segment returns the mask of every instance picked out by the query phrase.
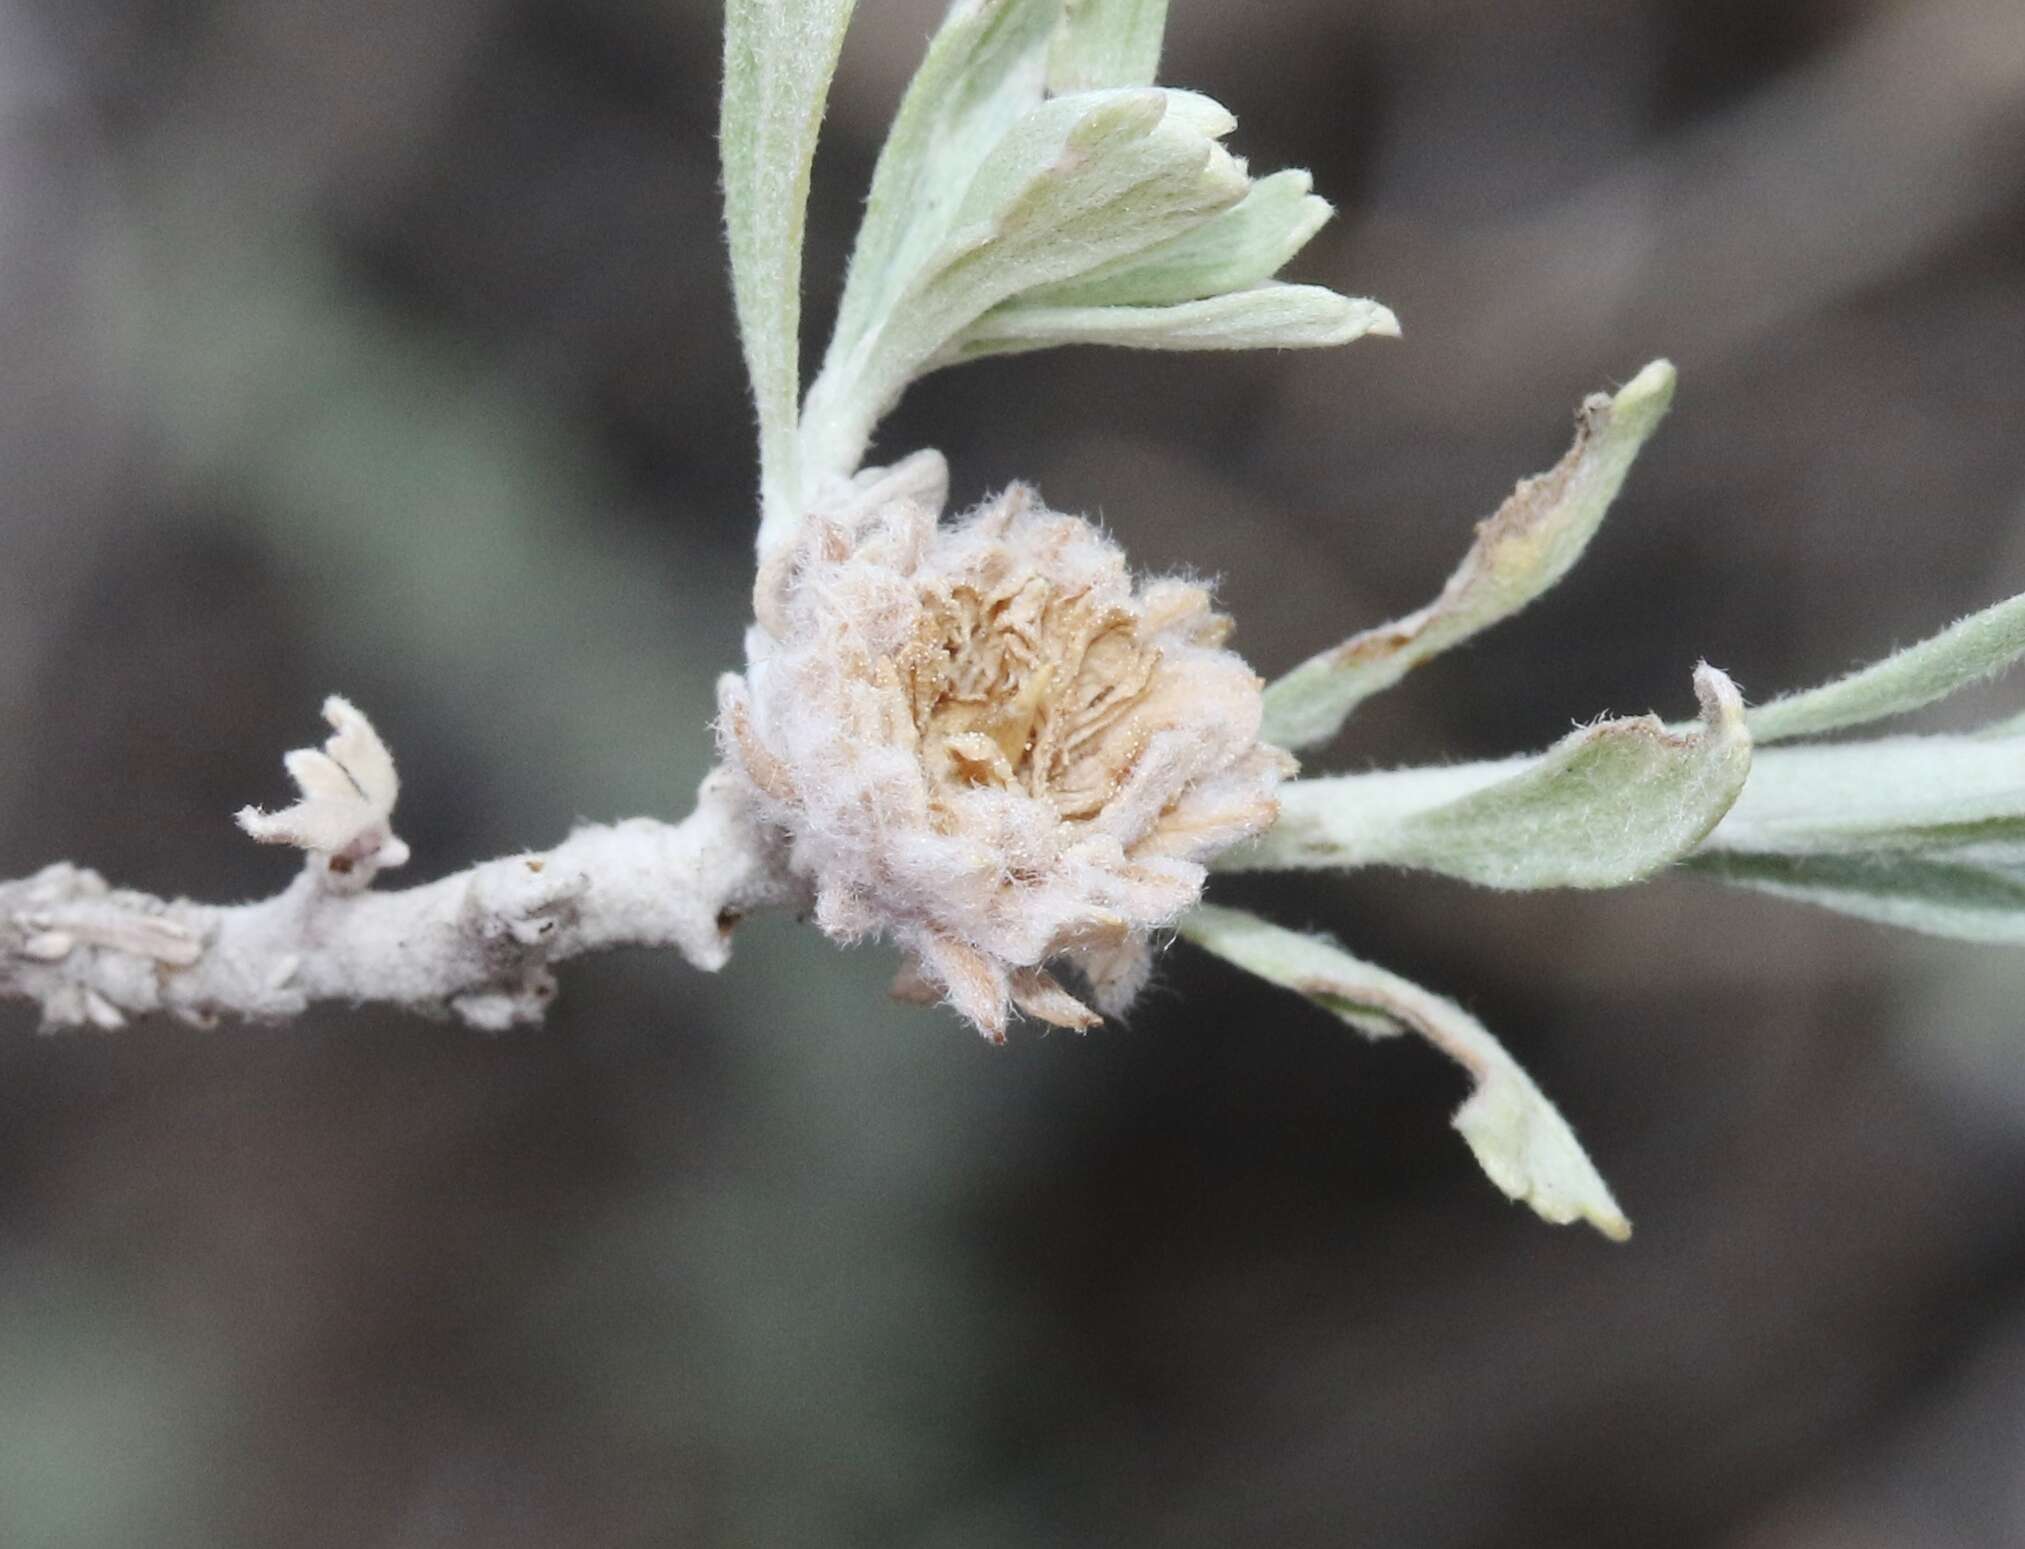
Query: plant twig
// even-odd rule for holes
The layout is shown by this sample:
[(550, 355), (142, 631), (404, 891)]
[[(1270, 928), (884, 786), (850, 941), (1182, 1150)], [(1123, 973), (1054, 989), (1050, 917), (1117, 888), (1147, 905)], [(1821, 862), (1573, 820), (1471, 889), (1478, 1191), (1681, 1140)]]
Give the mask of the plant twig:
[(643, 818), (580, 828), (549, 851), (495, 859), (438, 881), (399, 891), (355, 890), (332, 882), (330, 855), (312, 851), (302, 872), (284, 892), (249, 905), (219, 906), (113, 889), (96, 873), (64, 862), (0, 887), (0, 998), (34, 1000), (49, 1025), (121, 1026), (129, 1016), (165, 1011), (204, 1025), (226, 1015), (268, 1022), (291, 1018), (318, 1001), (379, 1002), (425, 1011), (451, 1011), (474, 1026), (493, 1030), (540, 1019), (555, 990), (552, 965), (577, 955), (623, 945), (671, 946), (698, 968), (715, 971), (728, 959), (730, 930), (743, 913), (789, 896), (731, 778), (716, 771), (700, 787), (697, 808), (679, 824)]

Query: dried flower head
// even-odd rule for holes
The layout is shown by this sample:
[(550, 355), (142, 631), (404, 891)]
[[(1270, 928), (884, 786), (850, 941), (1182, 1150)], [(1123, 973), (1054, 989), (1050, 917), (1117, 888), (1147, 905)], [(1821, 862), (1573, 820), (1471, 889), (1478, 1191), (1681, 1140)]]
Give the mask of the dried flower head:
[(1230, 629), (1201, 586), (1177, 579), (1135, 583), (1118, 548), (1085, 519), (1048, 510), (1019, 484), (947, 528), (929, 498), (858, 502), (810, 517), (792, 552), (773, 630), (753, 631), (748, 673), (720, 685), (725, 753), (751, 784), (759, 810), (787, 836), (789, 865), (814, 886), (816, 922), (839, 941), (889, 933), (909, 951), (899, 990), (944, 996), (991, 1038), (1002, 1038), (1010, 1005), (1053, 1024), (1084, 1029), (1099, 1019), (1049, 971), (1070, 964), (1105, 1012), (1123, 1011), (1146, 981), (1151, 933), (1199, 900), (1208, 857), (1267, 828), (1277, 813), (1273, 787), (1293, 766), (1289, 756), (1259, 741), (1262, 682), (1222, 644)]

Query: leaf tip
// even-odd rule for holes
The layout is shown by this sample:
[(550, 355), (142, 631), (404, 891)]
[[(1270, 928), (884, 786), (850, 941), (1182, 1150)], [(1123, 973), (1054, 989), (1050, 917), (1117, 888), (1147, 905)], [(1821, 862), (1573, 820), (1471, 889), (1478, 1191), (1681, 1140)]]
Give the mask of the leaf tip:
[(1612, 1241), (1624, 1242), (1631, 1234), (1631, 1224), (1558, 1111), (1514, 1065), (1485, 1078), (1452, 1120), (1489, 1178), (1500, 1191), (1552, 1224), (1565, 1225), (1583, 1219)]
[(1647, 364), (1609, 400), (1613, 419), (1620, 428), (1635, 428), (1642, 438), (1670, 408), (1677, 384), (1677, 370), (1669, 360), (1661, 357)]
[(1741, 693), (1727, 673), (1704, 660), (1696, 665), (1693, 675), (1694, 691), (1706, 724), (1727, 732), (1740, 732), (1744, 729), (1745, 711)]

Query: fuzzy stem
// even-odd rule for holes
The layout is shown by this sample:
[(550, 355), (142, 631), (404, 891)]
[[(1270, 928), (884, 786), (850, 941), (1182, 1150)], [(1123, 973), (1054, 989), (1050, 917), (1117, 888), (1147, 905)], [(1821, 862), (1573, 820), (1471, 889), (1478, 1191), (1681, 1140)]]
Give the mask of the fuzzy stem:
[(580, 828), (549, 852), (499, 858), (434, 882), (399, 891), (347, 891), (327, 885), (324, 857), (314, 856), (285, 891), (249, 905), (217, 906), (113, 890), (95, 873), (62, 862), (24, 880), (0, 883), (0, 997), (33, 999), (50, 1025), (120, 1026), (127, 1016), (165, 1011), (205, 1025), (224, 1014), (268, 1022), (294, 1017), (316, 1001), (381, 1002), (424, 1011), (448, 1010), (487, 1030), (540, 1019), (555, 989), (550, 965), (584, 953), (622, 945), (673, 946), (693, 965), (711, 972), (728, 960), (730, 927), (749, 909), (784, 902), (790, 892), (732, 779), (720, 770), (704, 780), (695, 811), (678, 825), (647, 819)]

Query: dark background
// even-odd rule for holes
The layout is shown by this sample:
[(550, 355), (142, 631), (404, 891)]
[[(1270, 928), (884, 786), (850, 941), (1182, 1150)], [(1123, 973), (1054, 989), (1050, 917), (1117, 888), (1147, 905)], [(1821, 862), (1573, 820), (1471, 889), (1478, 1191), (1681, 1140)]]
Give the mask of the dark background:
[[(1324, 1015), (1177, 946), (1130, 1025), (987, 1047), (947, 1016), (888, 1004), (884, 952), (841, 953), (785, 919), (754, 922), (717, 978), (644, 953), (576, 965), (548, 1027), (497, 1038), (405, 1016), (329, 1011), (289, 1027), (40, 1035), (23, 1007), (0, 1007), (0, 1542), (9, 1545), (772, 1545), (1989, 1546), (2025, 1543), (2025, 963), (1677, 880), (1625, 894), (1501, 897), (1426, 878), (1369, 875), (1218, 886), (1458, 996), (1502, 1034), (1569, 1114), (1640, 1227), (1629, 1247), (1541, 1224), (1494, 1193), (1446, 1124), (1463, 1080), (1420, 1048), (1364, 1045)], [(575, 818), (682, 813), (709, 760), (710, 680), (738, 656), (756, 475), (715, 206), (716, 5), (671, 0), (4, 0), (0, 28), (0, 876), (66, 857), (146, 889), (228, 899), (281, 887), (292, 862), (237, 835), (232, 811), (285, 798), (279, 753), (317, 738), (323, 693), (356, 697), (401, 755), (414, 876), (561, 837)], [(1701, 654), (1759, 695), (1820, 679), (2025, 585), (2025, 10), (2013, 0), (1175, 0), (1165, 76), (1231, 105), (1255, 167), (1307, 164), (1342, 211), (1294, 272), (1395, 306), (1407, 336), (1322, 355), (1183, 357), (1080, 351), (967, 367), (916, 389), (880, 446), (944, 448), (964, 502), (1017, 475), (1113, 526), (1142, 565), (1217, 574), (1249, 657), (1266, 673), (1427, 597), (1509, 483), (1559, 454), (1574, 403), (1663, 352), (1683, 368), (1678, 408), (1580, 571), (1535, 610), (1371, 704), (1326, 760), (1336, 768), (1513, 752), (1603, 711), (1684, 714)], [(846, 49), (811, 210), (809, 331), (820, 338), (881, 128), (939, 6), (867, 0)], [(2016, 705), (2015, 684), (1951, 712)]]

